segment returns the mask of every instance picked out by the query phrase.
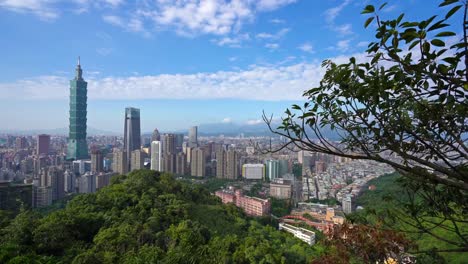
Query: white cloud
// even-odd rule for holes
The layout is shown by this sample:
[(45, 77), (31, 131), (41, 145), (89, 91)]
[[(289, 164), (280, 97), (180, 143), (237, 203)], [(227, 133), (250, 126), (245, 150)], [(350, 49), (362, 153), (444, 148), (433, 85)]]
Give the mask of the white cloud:
[[(84, 77), (88, 82), (88, 95), (90, 99), (110, 100), (149, 99), (232, 99), (278, 101), (283, 100), (297, 100), (302, 98), (303, 91), (319, 84), (324, 72), (319, 61), (311, 63), (300, 63), (282, 66), (275, 65), (267, 66), (252, 66), (247, 69), (236, 71), (224, 71), (190, 74), (169, 74), (121, 77), (101, 77), (89, 74), (86, 70), (86, 65), (84, 65)], [(51, 99), (67, 100), (69, 81), (72, 76), (63, 77), (63, 76), (46, 76), (24, 79), (8, 83), (0, 83), (0, 99), (46, 100)], [(368, 60), (365, 53), (343, 55), (332, 59), (338, 63), (348, 62), (350, 56), (356, 57), (358, 61)]]
[(59, 15), (58, 10), (54, 8), (53, 3), (56, 1), (46, 0), (0, 0), (0, 7), (14, 12), (23, 13), (31, 13), (37, 16), (42, 19), (47, 20), (52, 20), (56, 19)]
[(342, 36), (348, 35), (353, 33), (352, 29), (352, 25), (350, 24), (342, 24), (344, 25), (334, 26), (331, 28)]
[(359, 43), (358, 41), (357, 47), (368, 47), (369, 43), (368, 41), (360, 41)]
[(130, 19), (127, 21), (122, 18), (118, 16), (112, 15), (105, 15), (102, 17), (105, 22), (115, 26), (120, 27), (128, 31), (133, 32), (143, 33), (145, 37), (150, 35), (150, 34), (144, 27), (143, 23), (141, 19), (135, 17)]
[(237, 61), (239, 59), (237, 57), (233, 56), (234, 57), (230, 57), (227, 59), (231, 62)]
[(246, 34), (240, 34), (230, 37), (228, 37), (228, 36), (217, 39), (212, 39), (211, 41), (215, 43), (219, 46), (226, 46), (234, 48), (240, 48), (242, 43), (243, 42), (250, 39), (250, 38), (249, 34), (245, 33)]
[(338, 50), (342, 52), (345, 52), (349, 50), (350, 46), (349, 44), (351, 40), (347, 39), (349, 40), (344, 40), (338, 41), (336, 48)]
[(91, 8), (106, 9), (107, 16), (103, 17), (106, 22), (132, 32), (138, 32), (148, 35), (147, 27), (156, 30), (169, 30), (183, 36), (194, 36), (202, 34), (225, 36), (231, 34), (238, 34), (243, 24), (252, 22), (259, 13), (272, 11), (297, 1), (295, 0), (229, 0), (176, 0), (130, 1), (126, 6), (125, 15), (110, 12), (125, 4), (125, 0), (0, 0), (0, 8), (23, 13), (31, 13), (43, 19), (52, 20), (59, 16), (59, 7), (66, 5), (71, 7), (63, 10), (72, 10), (68, 12), (81, 13), (86, 12)]
[(277, 43), (269, 43), (265, 44), (265, 47), (269, 49), (271, 50), (269, 51), (272, 51), (277, 49), (281, 46)]
[(310, 43), (306, 42), (308, 43), (305, 43), (299, 46), (298, 48), (303, 51), (306, 52), (310, 53), (314, 53), (313, 47)]
[(328, 23), (333, 24), (336, 18), (341, 12), (351, 1), (352, 0), (346, 0), (341, 3), (341, 4), (337, 6), (326, 10), (324, 14), (325, 14), (326, 17), (325, 18)]
[(276, 24), (283, 24), (287, 21), (284, 20), (275, 18), (276, 19), (272, 19), (268, 21), (271, 23)]
[(52, 20), (56, 19), (60, 16), (61, 12), (59, 12), (59, 5), (70, 4), (70, 3), (74, 6), (70, 9), (75, 13), (81, 14), (79, 13), (87, 12), (90, 7), (101, 8), (109, 7), (114, 8), (120, 6), (125, 1), (123, 0), (55, 0), (0, 0), (0, 7), (14, 12), (23, 13), (30, 13), (35, 15), (44, 20)]
[(246, 0), (235, 0), (231, 1), (217, 0), (182, 0), (178, 1), (166, 0), (158, 0), (153, 3), (148, 2), (139, 9), (139, 14), (146, 19), (153, 22), (158, 28), (173, 30), (177, 33), (184, 36), (191, 36), (201, 34), (226, 35), (236, 33), (240, 30), (243, 24), (253, 21), (258, 12), (265, 12), (274, 10), (288, 4), (295, 2), (295, 0), (262, 0), (258, 1)]
[(274, 10), (282, 6), (290, 4), (296, 2), (296, 0), (261, 0), (257, 1), (257, 9), (263, 11), (269, 11)]
[(285, 36), (290, 30), (289, 28), (283, 28), (273, 34), (263, 32), (256, 35), (257, 38), (264, 39), (279, 39)]
[(232, 119), (229, 117), (224, 118), (221, 122), (224, 123), (232, 123)]
[(248, 125), (255, 125), (264, 123), (265, 122), (261, 119), (253, 119), (249, 120), (245, 123)]
[(111, 54), (113, 51), (113, 49), (111, 48), (97, 48), (96, 51), (99, 55), (103, 56), (107, 56)]

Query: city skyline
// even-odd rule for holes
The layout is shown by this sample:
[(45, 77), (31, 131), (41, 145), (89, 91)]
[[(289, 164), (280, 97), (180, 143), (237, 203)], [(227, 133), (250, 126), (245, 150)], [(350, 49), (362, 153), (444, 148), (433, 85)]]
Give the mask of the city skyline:
[[(260, 122), (262, 110), (280, 116), (287, 106), (301, 101), (302, 92), (318, 83), (324, 71), (320, 66), (322, 60), (329, 58), (342, 62), (352, 55), (362, 59), (369, 39), (374, 31), (362, 29), (365, 18), (359, 14), (365, 3), (358, 1), (330, 1), (318, 4), (312, 1), (276, 0), (262, 1), (239, 1), (239, 6), (229, 5), (229, 1), (204, 1), (208, 5), (194, 4), (198, 9), (194, 10), (187, 4), (171, 6), (170, 2), (146, 8), (160, 11), (175, 10), (173, 16), (162, 17), (132, 16), (135, 10), (127, 1), (97, 1), (94, 5), (81, 0), (70, 3), (64, 1), (40, 2), (31, 7), (14, 1), (0, 2), (0, 26), (6, 29), (5, 36), (8, 41), (4, 42), (0, 54), (6, 63), (0, 65), (0, 103), (9, 113), (2, 111), (0, 130), (51, 129), (64, 127), (67, 117), (61, 113), (67, 111), (67, 82), (72, 74), (70, 70), (76, 57), (81, 55), (88, 71), (83, 74), (88, 83), (88, 127), (117, 132), (122, 131), (119, 112), (128, 105), (142, 109), (142, 131), (151, 131), (156, 127), (166, 131), (176, 131), (191, 126), (209, 123), (235, 123), (248, 125)], [(396, 1), (385, 9), (383, 16), (392, 17), (396, 14), (417, 8), (419, 14), (414, 18), (425, 17), (436, 9), (422, 1)], [(35, 39), (35, 45), (24, 46), (30, 37)], [(181, 14), (189, 14), (186, 20), (180, 18)], [(199, 13), (201, 18), (188, 21)], [(224, 14), (233, 19), (222, 20)]]

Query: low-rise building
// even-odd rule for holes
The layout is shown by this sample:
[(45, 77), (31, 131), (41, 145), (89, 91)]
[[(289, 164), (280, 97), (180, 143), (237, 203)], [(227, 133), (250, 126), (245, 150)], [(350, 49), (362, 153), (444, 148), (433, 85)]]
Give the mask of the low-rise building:
[(264, 164), (244, 164), (242, 167), (242, 177), (246, 179), (255, 180), (260, 180), (264, 179), (265, 175), (265, 168)]
[(296, 237), (310, 245), (314, 245), (315, 243), (315, 232), (306, 229), (283, 223), (279, 223), (279, 230), (283, 230), (288, 232), (292, 234)]
[(228, 189), (226, 190), (220, 190), (215, 193), (215, 195), (221, 198), (223, 203), (233, 203), (238, 207), (242, 208), (247, 215), (256, 216), (265, 216), (269, 214), (271, 207), (271, 203), (269, 199), (263, 199), (255, 197), (251, 197), (243, 195), (242, 190)]
[(287, 199), (291, 198), (292, 192), (292, 182), (289, 180), (285, 180), (281, 178), (277, 178), (270, 183), (270, 196), (275, 198), (282, 199)]

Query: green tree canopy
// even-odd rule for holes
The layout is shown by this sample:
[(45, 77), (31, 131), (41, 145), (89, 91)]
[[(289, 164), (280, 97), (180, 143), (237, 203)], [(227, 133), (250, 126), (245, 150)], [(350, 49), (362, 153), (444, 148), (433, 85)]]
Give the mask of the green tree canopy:
[[(466, 68), (468, 64), (467, 15), (468, 3), (463, 0), (443, 0), (439, 6), (445, 15), (439, 16), (435, 15), (422, 21), (407, 21), (404, 13), (395, 19), (383, 19), (380, 14), (385, 4), (377, 8), (371, 5), (366, 6), (362, 13), (368, 17), (364, 26), (375, 28), (375, 40), (370, 43), (366, 52), (367, 58), (360, 61), (352, 56), (348, 63), (338, 64), (326, 59), (322, 65), (327, 70), (319, 86), (303, 92), (307, 100), (302, 106), (294, 105), (286, 111), (280, 126), (276, 129), (272, 127), (272, 117), (264, 116), (264, 120), (273, 132), (289, 139), (285, 147), (291, 145), (303, 150), (320, 152), (354, 159), (373, 160), (390, 165), (407, 179), (404, 184), (414, 198), (406, 207), (406, 213), (412, 216), (411, 224), (421, 231), (437, 236), (431, 229), (441, 226), (456, 234), (456, 239), (439, 238), (457, 247), (459, 251), (468, 251), (468, 232), (460, 226), (465, 225), (468, 211), (468, 73)], [(331, 142), (321, 132), (328, 127), (340, 136), (340, 142)]]

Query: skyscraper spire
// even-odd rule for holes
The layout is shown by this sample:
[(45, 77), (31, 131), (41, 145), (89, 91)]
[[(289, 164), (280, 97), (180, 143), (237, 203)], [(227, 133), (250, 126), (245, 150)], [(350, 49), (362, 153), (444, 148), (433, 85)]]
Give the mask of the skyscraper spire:
[(78, 60), (76, 70), (76, 79), (78, 80), (82, 80), (82, 71), (80, 63), (80, 56), (78, 56)]

